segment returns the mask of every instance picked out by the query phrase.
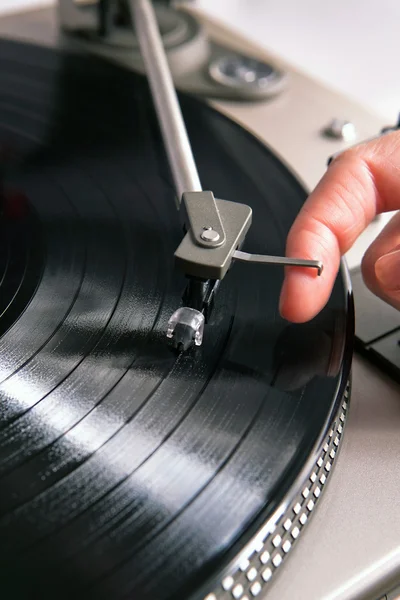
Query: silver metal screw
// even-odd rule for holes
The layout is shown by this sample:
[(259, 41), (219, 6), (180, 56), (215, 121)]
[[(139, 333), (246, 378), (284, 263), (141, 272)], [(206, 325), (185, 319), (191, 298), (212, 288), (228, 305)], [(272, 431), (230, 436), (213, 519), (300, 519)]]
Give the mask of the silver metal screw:
[(201, 239), (208, 242), (217, 242), (220, 238), (220, 236), (218, 232), (214, 230), (210, 227), (206, 227), (208, 228), (204, 228), (203, 232), (201, 234)]

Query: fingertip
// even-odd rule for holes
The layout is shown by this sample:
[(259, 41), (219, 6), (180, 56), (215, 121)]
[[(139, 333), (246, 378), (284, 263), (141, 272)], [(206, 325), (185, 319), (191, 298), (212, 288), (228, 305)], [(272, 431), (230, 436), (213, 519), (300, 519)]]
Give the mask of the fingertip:
[(316, 276), (311, 276), (310, 274), (288, 269), (282, 287), (279, 305), (280, 314), (283, 318), (292, 323), (304, 323), (312, 319), (319, 311), (318, 295), (314, 292)]
[(321, 281), (321, 277), (314, 273), (312, 274), (308, 271), (300, 269), (296, 270), (291, 269), (286, 273), (280, 296), (279, 309), (282, 318), (293, 323), (303, 323), (311, 320), (317, 315), (326, 303), (329, 298), (329, 288), (327, 283)]
[(309, 226), (301, 230), (299, 221), (289, 234), (287, 244), (287, 256), (292, 257), (300, 257), (319, 261), (321, 265), (321, 273), (312, 268), (287, 267), (285, 271), (285, 277), (281, 292), (279, 308), (281, 316), (292, 323), (304, 323), (314, 318), (322, 309), (328, 301), (340, 264), (340, 250), (336, 239), (332, 233), (325, 228), (311, 230)]

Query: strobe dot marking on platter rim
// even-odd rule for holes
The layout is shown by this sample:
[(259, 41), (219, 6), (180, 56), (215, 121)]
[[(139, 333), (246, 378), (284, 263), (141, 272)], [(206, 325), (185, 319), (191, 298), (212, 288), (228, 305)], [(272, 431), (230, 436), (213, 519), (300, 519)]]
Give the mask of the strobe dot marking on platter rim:
[[(2, 219), (1, 226), (8, 233), (2, 251), (0, 297), (9, 298), (0, 318), (0, 549), (4, 575), (0, 583), (0, 595), (22, 598), (56, 598), (168, 600), (226, 595), (254, 598), (283, 570), (294, 543), (308, 523), (334, 466), (347, 412), (342, 402), (351, 362), (352, 303), (344, 272), (339, 275), (328, 305), (312, 323), (290, 326), (279, 317), (278, 301), (283, 271), (236, 263), (221, 283), (203, 346), (180, 356), (170, 350), (164, 337), (169, 318), (179, 304), (187, 282), (174, 267), (173, 254), (183, 236), (168, 166), (146, 79), (100, 60), (3, 41), (0, 45), (0, 138), (12, 142), (23, 159), (9, 183), (29, 199), (29, 211), (18, 225)], [(254, 218), (243, 251), (282, 256), (290, 227), (307, 194), (274, 154), (237, 125), (191, 97), (179, 97), (203, 185), (219, 198), (251, 204)], [(30, 233), (23, 244), (15, 243), (22, 229)], [(221, 584), (228, 576), (234, 580), (228, 591)], [(282, 505), (290, 506), (290, 514), (278, 514)]]

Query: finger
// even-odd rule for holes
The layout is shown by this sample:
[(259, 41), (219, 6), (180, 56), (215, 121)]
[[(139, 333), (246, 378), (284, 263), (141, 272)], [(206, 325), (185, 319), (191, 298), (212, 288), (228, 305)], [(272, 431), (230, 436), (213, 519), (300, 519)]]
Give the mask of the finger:
[(371, 291), (396, 308), (400, 310), (400, 213), (397, 213), (389, 222), (369, 248), (364, 257), (362, 263), (362, 272), (365, 283)]
[(321, 310), (328, 300), (340, 265), (340, 257), (349, 250), (358, 237), (378, 213), (400, 208), (400, 133), (396, 132), (347, 151), (334, 160), (325, 175), (304, 205), (290, 231), (287, 242), (286, 253), (288, 257), (308, 258), (322, 261), (324, 268), (322, 275), (318, 278), (311, 269), (287, 268), (280, 301), (280, 310), (283, 317), (294, 322), (304, 322), (311, 319)]

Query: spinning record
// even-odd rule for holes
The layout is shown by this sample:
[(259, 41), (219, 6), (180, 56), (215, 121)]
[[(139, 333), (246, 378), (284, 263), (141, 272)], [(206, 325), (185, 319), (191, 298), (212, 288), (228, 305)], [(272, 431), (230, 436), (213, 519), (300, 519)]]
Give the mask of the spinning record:
[[(283, 276), (282, 268), (235, 264), (221, 284), (202, 346), (180, 355), (170, 349), (165, 335), (168, 319), (180, 305), (186, 278), (175, 269), (173, 256), (183, 234), (174, 199), (174, 190), (146, 78), (98, 60), (4, 41), (0, 43), (0, 141), (4, 150), (0, 252), (0, 598), (24, 599), (147, 600), (256, 596), (275, 572), (305, 524), (326, 482), (342, 433), (346, 404), (343, 399), (349, 376), (353, 322), (351, 295), (344, 271), (338, 278), (328, 305), (312, 323), (292, 326), (279, 317), (278, 302)], [(286, 235), (307, 194), (276, 156), (244, 130), (197, 100), (181, 95), (180, 100), (203, 186), (220, 198), (251, 205), (254, 219), (243, 249), (260, 254), (284, 255)]]

